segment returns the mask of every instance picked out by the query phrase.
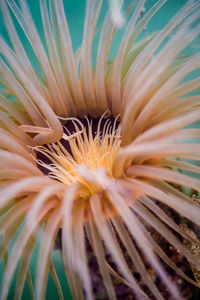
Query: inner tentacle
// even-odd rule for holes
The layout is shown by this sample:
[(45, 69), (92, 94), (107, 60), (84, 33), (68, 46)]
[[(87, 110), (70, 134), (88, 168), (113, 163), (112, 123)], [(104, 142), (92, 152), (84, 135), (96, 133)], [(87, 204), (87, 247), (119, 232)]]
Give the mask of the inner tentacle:
[(62, 138), (59, 142), (52, 144), (36, 147), (34, 149), (37, 155), (37, 164), (44, 174), (67, 185), (77, 182), (84, 184), (92, 193), (92, 185), (83, 177), (79, 171), (81, 165), (85, 167), (91, 171), (91, 174), (96, 172), (99, 169), (104, 168), (109, 177), (113, 177), (112, 169), (115, 158), (121, 147), (121, 135), (120, 124), (118, 118), (108, 117), (110, 118), (97, 118), (85, 117), (84, 119), (72, 118), (67, 119), (67, 122), (63, 125), (64, 133)]

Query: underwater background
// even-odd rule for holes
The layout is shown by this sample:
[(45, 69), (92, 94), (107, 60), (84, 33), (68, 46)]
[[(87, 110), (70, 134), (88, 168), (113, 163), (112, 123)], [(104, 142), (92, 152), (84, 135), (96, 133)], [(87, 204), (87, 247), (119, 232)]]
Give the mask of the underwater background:
[[(72, 40), (74, 51), (76, 51), (81, 44), (83, 31), (86, 0), (63, 0), (65, 6), (67, 18)], [(186, 0), (168, 0), (165, 4), (156, 14), (149, 23), (145, 32), (140, 35), (140, 38), (162, 28), (179, 9), (185, 4)], [(65, 274), (60, 251), (58, 249), (53, 252), (53, 262), (62, 287), (64, 296), (66, 300), (72, 299), (67, 282)], [(27, 0), (34, 19), (41, 36), (44, 43), (44, 36), (42, 33), (42, 24), (38, 0)], [(16, 26), (26, 50), (35, 69), (41, 74), (41, 71), (35, 56), (25, 36), (17, 22), (15, 21)], [(98, 42), (98, 29), (101, 25), (108, 7), (108, 0), (104, 0), (102, 9), (98, 23), (93, 46), (93, 64), (95, 67), (95, 58)], [(49, 275), (46, 298), (48, 300), (54, 300), (59, 299), (56, 288), (56, 287), (51, 277)], [(124, 26), (120, 29), (115, 38), (110, 51), (109, 58), (112, 59), (115, 55), (117, 51), (119, 43), (128, 19), (127, 17)], [(38, 240), (31, 262), (30, 269), (34, 284), (34, 280), (38, 251), (41, 243)], [(192, 52), (196, 52), (196, 48), (200, 46), (200, 36), (184, 52), (191, 54)], [(4, 25), (3, 24), (3, 17), (0, 13), (0, 32), (9, 44), (9, 39)], [(8, 300), (14, 300), (15, 283), (15, 279), (14, 277), (8, 297)], [(27, 300), (31, 299), (29, 289), (26, 282), (22, 299)], [(157, 2), (156, 0), (146, 0), (145, 9), (148, 10), (151, 6)], [(3, 262), (0, 263), (0, 282), (3, 274)], [(131, 3), (131, 0), (123, 0), (127, 6)], [(197, 76), (197, 71), (190, 75), (190, 77)], [(200, 122), (196, 122), (196, 127), (200, 128)], [(16, 269), (15, 278), (18, 271)]]

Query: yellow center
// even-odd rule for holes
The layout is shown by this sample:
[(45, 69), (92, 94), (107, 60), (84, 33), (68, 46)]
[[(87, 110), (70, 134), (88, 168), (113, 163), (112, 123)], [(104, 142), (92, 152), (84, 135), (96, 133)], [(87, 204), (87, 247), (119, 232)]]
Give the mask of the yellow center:
[[(112, 168), (115, 158), (121, 147), (121, 142), (120, 127), (116, 128), (116, 121), (112, 127), (107, 122), (101, 131), (101, 124), (101, 119), (99, 122), (97, 130), (94, 137), (92, 131), (92, 124), (88, 123), (88, 130), (84, 127), (78, 119), (74, 119), (73, 123), (76, 130), (75, 133), (69, 135), (63, 134), (63, 140), (67, 141), (71, 151), (71, 153), (65, 148), (61, 142), (54, 144), (48, 145), (48, 147), (43, 146), (34, 148), (37, 151), (41, 153), (51, 161), (51, 164), (48, 164), (43, 161), (39, 160), (37, 162), (48, 170), (50, 171), (48, 176), (61, 182), (67, 185), (74, 183), (81, 183), (87, 186), (92, 193), (93, 189), (90, 182), (82, 176), (82, 172), (80, 172), (81, 167), (84, 167), (90, 171), (90, 175), (103, 168), (109, 177), (113, 178)], [(78, 127), (77, 122), (82, 128)]]

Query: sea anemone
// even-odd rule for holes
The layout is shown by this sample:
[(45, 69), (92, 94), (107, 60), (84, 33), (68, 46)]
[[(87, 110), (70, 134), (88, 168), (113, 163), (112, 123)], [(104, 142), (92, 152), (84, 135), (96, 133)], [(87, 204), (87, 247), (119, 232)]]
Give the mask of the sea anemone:
[[(122, 1), (111, 1), (102, 24), (96, 27), (103, 0), (87, 0), (82, 44), (74, 54), (64, 7), (62, 0), (40, 0), (40, 9), (45, 41), (41, 39), (25, 0), (19, 0), (20, 7), (12, 0), (1, 0), (0, 5), (9, 40), (0, 37), (0, 51), (2, 55), (0, 66), (1, 78), (0, 113), (0, 186), (0, 257), (6, 261), (1, 290), (1, 300), (6, 300), (15, 269), (19, 266), (15, 299), (21, 298), (26, 278), (31, 286), (29, 265), (37, 239), (41, 236), (34, 293), (37, 300), (45, 298), (48, 274), (52, 272), (61, 299), (63, 299), (61, 288), (53, 267), (51, 257), (57, 238), (61, 237), (61, 250), (67, 278), (73, 299), (95, 299), (88, 262), (87, 244), (91, 247), (96, 258), (107, 294), (107, 299), (117, 299), (113, 282), (114, 277), (131, 289), (136, 298), (147, 299), (152, 295), (155, 299), (164, 299), (158, 285), (149, 274), (147, 265), (153, 269), (174, 299), (184, 299), (176, 285), (167, 273), (165, 265), (169, 266), (185, 279), (197, 286), (196, 282), (180, 269), (162, 248), (152, 232), (156, 232), (199, 270), (200, 262), (191, 252), (184, 241), (198, 245), (199, 241), (181, 227), (174, 216), (184, 218), (196, 226), (200, 226), (200, 206), (189, 196), (200, 192), (199, 174), (200, 146), (197, 141), (200, 136), (200, 131), (194, 123), (200, 119), (200, 98), (197, 94), (200, 83), (198, 76), (186, 76), (200, 66), (200, 54), (195, 51), (191, 54), (183, 52), (199, 35), (200, 1), (189, 0), (170, 20), (161, 30), (152, 34), (142, 32), (153, 16), (167, 0), (157, 1), (148, 11), (144, 12), (145, 0), (133, 1), (123, 7)], [(20, 25), (34, 52), (40, 67), (39, 73), (34, 68), (19, 36)], [(115, 58), (110, 60), (109, 53), (115, 35), (122, 24), (124, 31)], [(143, 287), (131, 272), (127, 259), (124, 255), (125, 250), (143, 282)], [(99, 38), (95, 65), (91, 62), (94, 36)], [(143, 37), (138, 39), (141, 32)]]

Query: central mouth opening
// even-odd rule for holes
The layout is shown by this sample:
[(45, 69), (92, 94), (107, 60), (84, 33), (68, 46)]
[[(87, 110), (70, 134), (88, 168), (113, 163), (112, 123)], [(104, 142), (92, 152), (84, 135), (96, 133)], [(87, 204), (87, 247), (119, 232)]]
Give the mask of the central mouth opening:
[(67, 185), (74, 183), (80, 183), (85, 185), (92, 192), (93, 189), (90, 182), (83, 176), (83, 171), (87, 170), (91, 177), (92, 176), (103, 168), (108, 176), (113, 177), (112, 166), (113, 168), (113, 163), (121, 147), (121, 140), (120, 123), (118, 118), (109, 117), (108, 119), (103, 116), (100, 118), (85, 117), (84, 119), (76, 118), (68, 118), (63, 126), (64, 132), (62, 139), (56, 143), (33, 148), (36, 152), (38, 166), (43, 173), (53, 179), (61, 182)]

